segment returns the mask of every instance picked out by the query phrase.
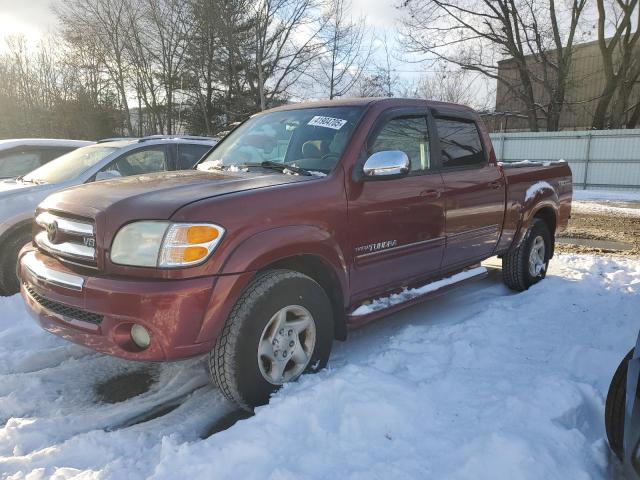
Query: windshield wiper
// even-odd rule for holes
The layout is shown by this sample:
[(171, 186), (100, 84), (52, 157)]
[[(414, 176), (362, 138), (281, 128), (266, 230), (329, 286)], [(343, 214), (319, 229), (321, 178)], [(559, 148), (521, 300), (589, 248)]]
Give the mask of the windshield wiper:
[(281, 173), (285, 173), (285, 170), (288, 170), (292, 172), (300, 175), (311, 176), (312, 174), (307, 170), (303, 168), (287, 164), (271, 161), (265, 161), (258, 163), (245, 163), (237, 167), (258, 167), (280, 171)]
[(45, 182), (41, 181), (43, 180), (31, 179), (25, 179), (23, 174), (23, 176), (16, 177), (16, 181), (18, 181), (22, 183), (30, 183), (39, 185)]

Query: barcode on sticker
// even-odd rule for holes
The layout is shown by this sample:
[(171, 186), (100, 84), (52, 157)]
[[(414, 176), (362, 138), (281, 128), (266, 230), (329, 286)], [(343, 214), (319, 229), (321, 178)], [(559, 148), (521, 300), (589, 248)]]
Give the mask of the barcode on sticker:
[(314, 116), (308, 123), (308, 125), (324, 127), (333, 129), (338, 130), (342, 128), (347, 122), (347, 120), (337, 118), (321, 116)]

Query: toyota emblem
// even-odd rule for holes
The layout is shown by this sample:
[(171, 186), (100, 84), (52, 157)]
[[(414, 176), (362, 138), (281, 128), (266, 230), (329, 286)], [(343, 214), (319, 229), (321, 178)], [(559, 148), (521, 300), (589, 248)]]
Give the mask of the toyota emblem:
[(46, 225), (46, 230), (48, 239), (51, 243), (55, 243), (56, 238), (58, 234), (58, 226), (57, 222), (54, 221)]

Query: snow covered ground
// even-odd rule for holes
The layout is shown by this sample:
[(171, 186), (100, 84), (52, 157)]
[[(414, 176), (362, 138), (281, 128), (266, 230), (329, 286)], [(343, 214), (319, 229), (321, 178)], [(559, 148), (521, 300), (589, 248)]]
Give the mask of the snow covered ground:
[[(328, 369), (284, 388), (253, 417), (204, 439), (213, 424), (233, 408), (209, 385), (201, 359), (156, 366), (156, 382), (147, 393), (118, 404), (99, 403), (94, 386), (118, 374), (139, 370), (145, 366), (92, 353), (40, 331), (26, 315), (19, 298), (0, 299), (0, 478), (41, 478), (269, 479), (339, 478), (344, 479), (402, 479), (406, 478), (553, 479), (606, 478), (614, 469), (604, 437), (603, 406), (608, 384), (619, 361), (633, 345), (640, 326), (640, 261), (613, 257), (561, 255), (552, 262), (548, 278), (525, 293), (513, 294), (501, 284), (499, 270), (492, 270), (487, 278), (353, 332), (349, 341), (337, 344)], [(124, 428), (128, 420), (188, 391), (187, 399), (174, 411), (147, 422)]]
[(575, 187), (573, 193), (573, 199), (581, 201), (595, 201), (602, 200), (617, 201), (636, 202), (640, 202), (640, 191), (626, 190), (583, 190), (578, 187)]
[(572, 209), (575, 212), (585, 214), (592, 214), (613, 216), (634, 217), (640, 217), (640, 192), (636, 191), (589, 190), (579, 190), (574, 190)]

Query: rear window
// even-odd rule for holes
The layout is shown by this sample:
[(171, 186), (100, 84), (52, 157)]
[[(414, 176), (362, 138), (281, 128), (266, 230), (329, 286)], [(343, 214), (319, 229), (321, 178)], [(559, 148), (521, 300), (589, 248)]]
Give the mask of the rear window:
[(441, 156), (443, 168), (475, 166), (479, 166), (485, 163), (485, 159), (482, 147), (480, 136), (475, 123), (458, 120), (436, 118), (435, 120), (441, 145)]

